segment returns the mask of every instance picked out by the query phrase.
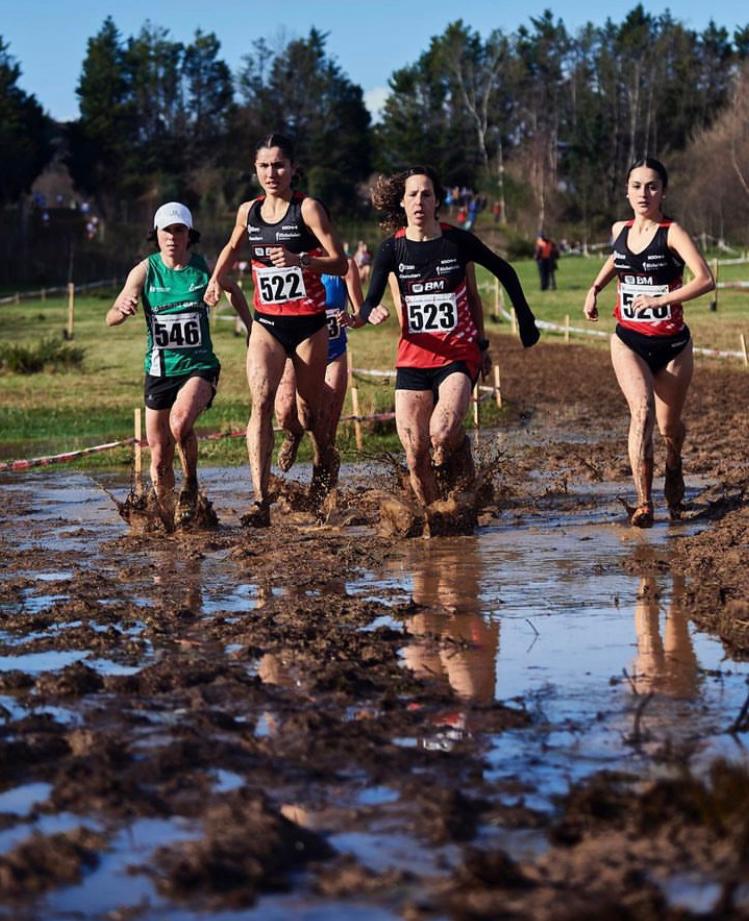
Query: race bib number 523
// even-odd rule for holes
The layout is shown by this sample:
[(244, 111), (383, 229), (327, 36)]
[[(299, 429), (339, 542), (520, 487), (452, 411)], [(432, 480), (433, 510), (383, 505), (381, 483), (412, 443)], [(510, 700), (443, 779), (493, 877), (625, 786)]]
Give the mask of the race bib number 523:
[(620, 309), (622, 318), (630, 322), (637, 322), (650, 323), (671, 319), (671, 308), (669, 304), (652, 306), (636, 311), (633, 306), (634, 299), (639, 295), (644, 295), (650, 297), (657, 297), (665, 295), (670, 291), (668, 285), (641, 285), (625, 283), (620, 284)]
[(280, 268), (274, 267), (263, 267), (255, 269), (260, 302), (264, 304), (278, 304), (306, 297), (306, 291), (301, 268), (297, 266)]
[(454, 293), (437, 293), (424, 295), (409, 295), (405, 297), (407, 329), (411, 333), (448, 333), (456, 328), (458, 319), (457, 300)]
[(183, 313), (181, 314), (166, 314), (153, 317), (152, 326), (154, 343), (158, 348), (179, 349), (195, 348), (201, 346), (201, 328), (198, 313)]

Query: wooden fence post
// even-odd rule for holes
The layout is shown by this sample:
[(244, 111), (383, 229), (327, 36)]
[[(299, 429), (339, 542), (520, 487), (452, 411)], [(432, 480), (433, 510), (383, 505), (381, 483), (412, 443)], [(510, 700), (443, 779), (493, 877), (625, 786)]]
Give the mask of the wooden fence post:
[(74, 336), (74, 324), (75, 302), (75, 284), (71, 282), (67, 284), (68, 296), (68, 311), (67, 326), (65, 338), (69, 340), (72, 340)]
[(749, 354), (747, 350), (747, 343), (745, 335), (742, 333), (740, 333), (740, 343), (743, 356), (744, 365), (749, 367)]
[(565, 329), (564, 332), (564, 340), (566, 344), (570, 344), (570, 315), (565, 313), (564, 324)]
[(363, 451), (363, 440), (360, 411), (358, 388), (353, 375), (353, 357), (350, 347), (347, 350), (347, 368), (348, 382), (351, 393), (353, 421), (354, 422), (355, 442), (357, 451)]
[(497, 407), (501, 409), (502, 405), (501, 385), (500, 378), (500, 369), (498, 363), (495, 363), (493, 368), (494, 376), (494, 394)]

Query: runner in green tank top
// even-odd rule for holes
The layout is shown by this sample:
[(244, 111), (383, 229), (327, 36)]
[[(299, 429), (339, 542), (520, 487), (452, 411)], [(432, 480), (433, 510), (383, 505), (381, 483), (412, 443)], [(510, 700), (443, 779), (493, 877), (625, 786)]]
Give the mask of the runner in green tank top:
[[(154, 229), (148, 238), (157, 241), (158, 251), (141, 262), (130, 272), (123, 288), (105, 317), (108, 326), (118, 325), (137, 312), (138, 301), (142, 300), (147, 329), (145, 372), (146, 433), (151, 455), (150, 475), (163, 517), (172, 518), (175, 445), (178, 447), (185, 480), (174, 511), (174, 526), (188, 525), (195, 516), (198, 494), (197, 467), (197, 438), (194, 431), (195, 421), (203, 410), (210, 407), (216, 391), (221, 366), (212, 349), (207, 306), (203, 298), (211, 274), (203, 256), (189, 253), (189, 248), (201, 236), (194, 229), (190, 210), (176, 201), (160, 206), (154, 217)], [(244, 295), (235, 283), (228, 281), (223, 286), (233, 307), (249, 329), (252, 320)]]

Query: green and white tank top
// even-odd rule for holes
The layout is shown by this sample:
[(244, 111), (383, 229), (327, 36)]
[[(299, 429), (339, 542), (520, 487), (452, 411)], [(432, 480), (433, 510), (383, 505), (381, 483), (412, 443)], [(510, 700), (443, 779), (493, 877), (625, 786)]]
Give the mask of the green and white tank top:
[(218, 369), (220, 364), (213, 352), (209, 325), (208, 308), (203, 299), (210, 275), (205, 259), (193, 253), (187, 266), (178, 270), (166, 267), (159, 252), (149, 256), (142, 298), (147, 328), (147, 346), (145, 358), (145, 372), (153, 376), (170, 377)]

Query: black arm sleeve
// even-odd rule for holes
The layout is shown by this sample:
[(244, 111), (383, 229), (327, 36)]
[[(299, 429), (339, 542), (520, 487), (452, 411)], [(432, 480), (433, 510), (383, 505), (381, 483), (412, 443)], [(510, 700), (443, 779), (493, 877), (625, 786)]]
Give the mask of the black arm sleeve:
[(535, 322), (535, 318), (528, 304), (518, 277), (512, 266), (492, 251), (475, 236), (467, 231), (460, 231), (461, 249), (468, 259), (482, 266), (496, 276), (508, 293), (516, 313), (522, 343), (526, 348), (534, 345), (538, 340), (540, 335)]
[(394, 258), (394, 241), (392, 237), (385, 240), (380, 246), (375, 257), (367, 295), (361, 307), (360, 314), (362, 320), (367, 321), (372, 310), (379, 305), (385, 292), (390, 272), (394, 270), (395, 263)]

